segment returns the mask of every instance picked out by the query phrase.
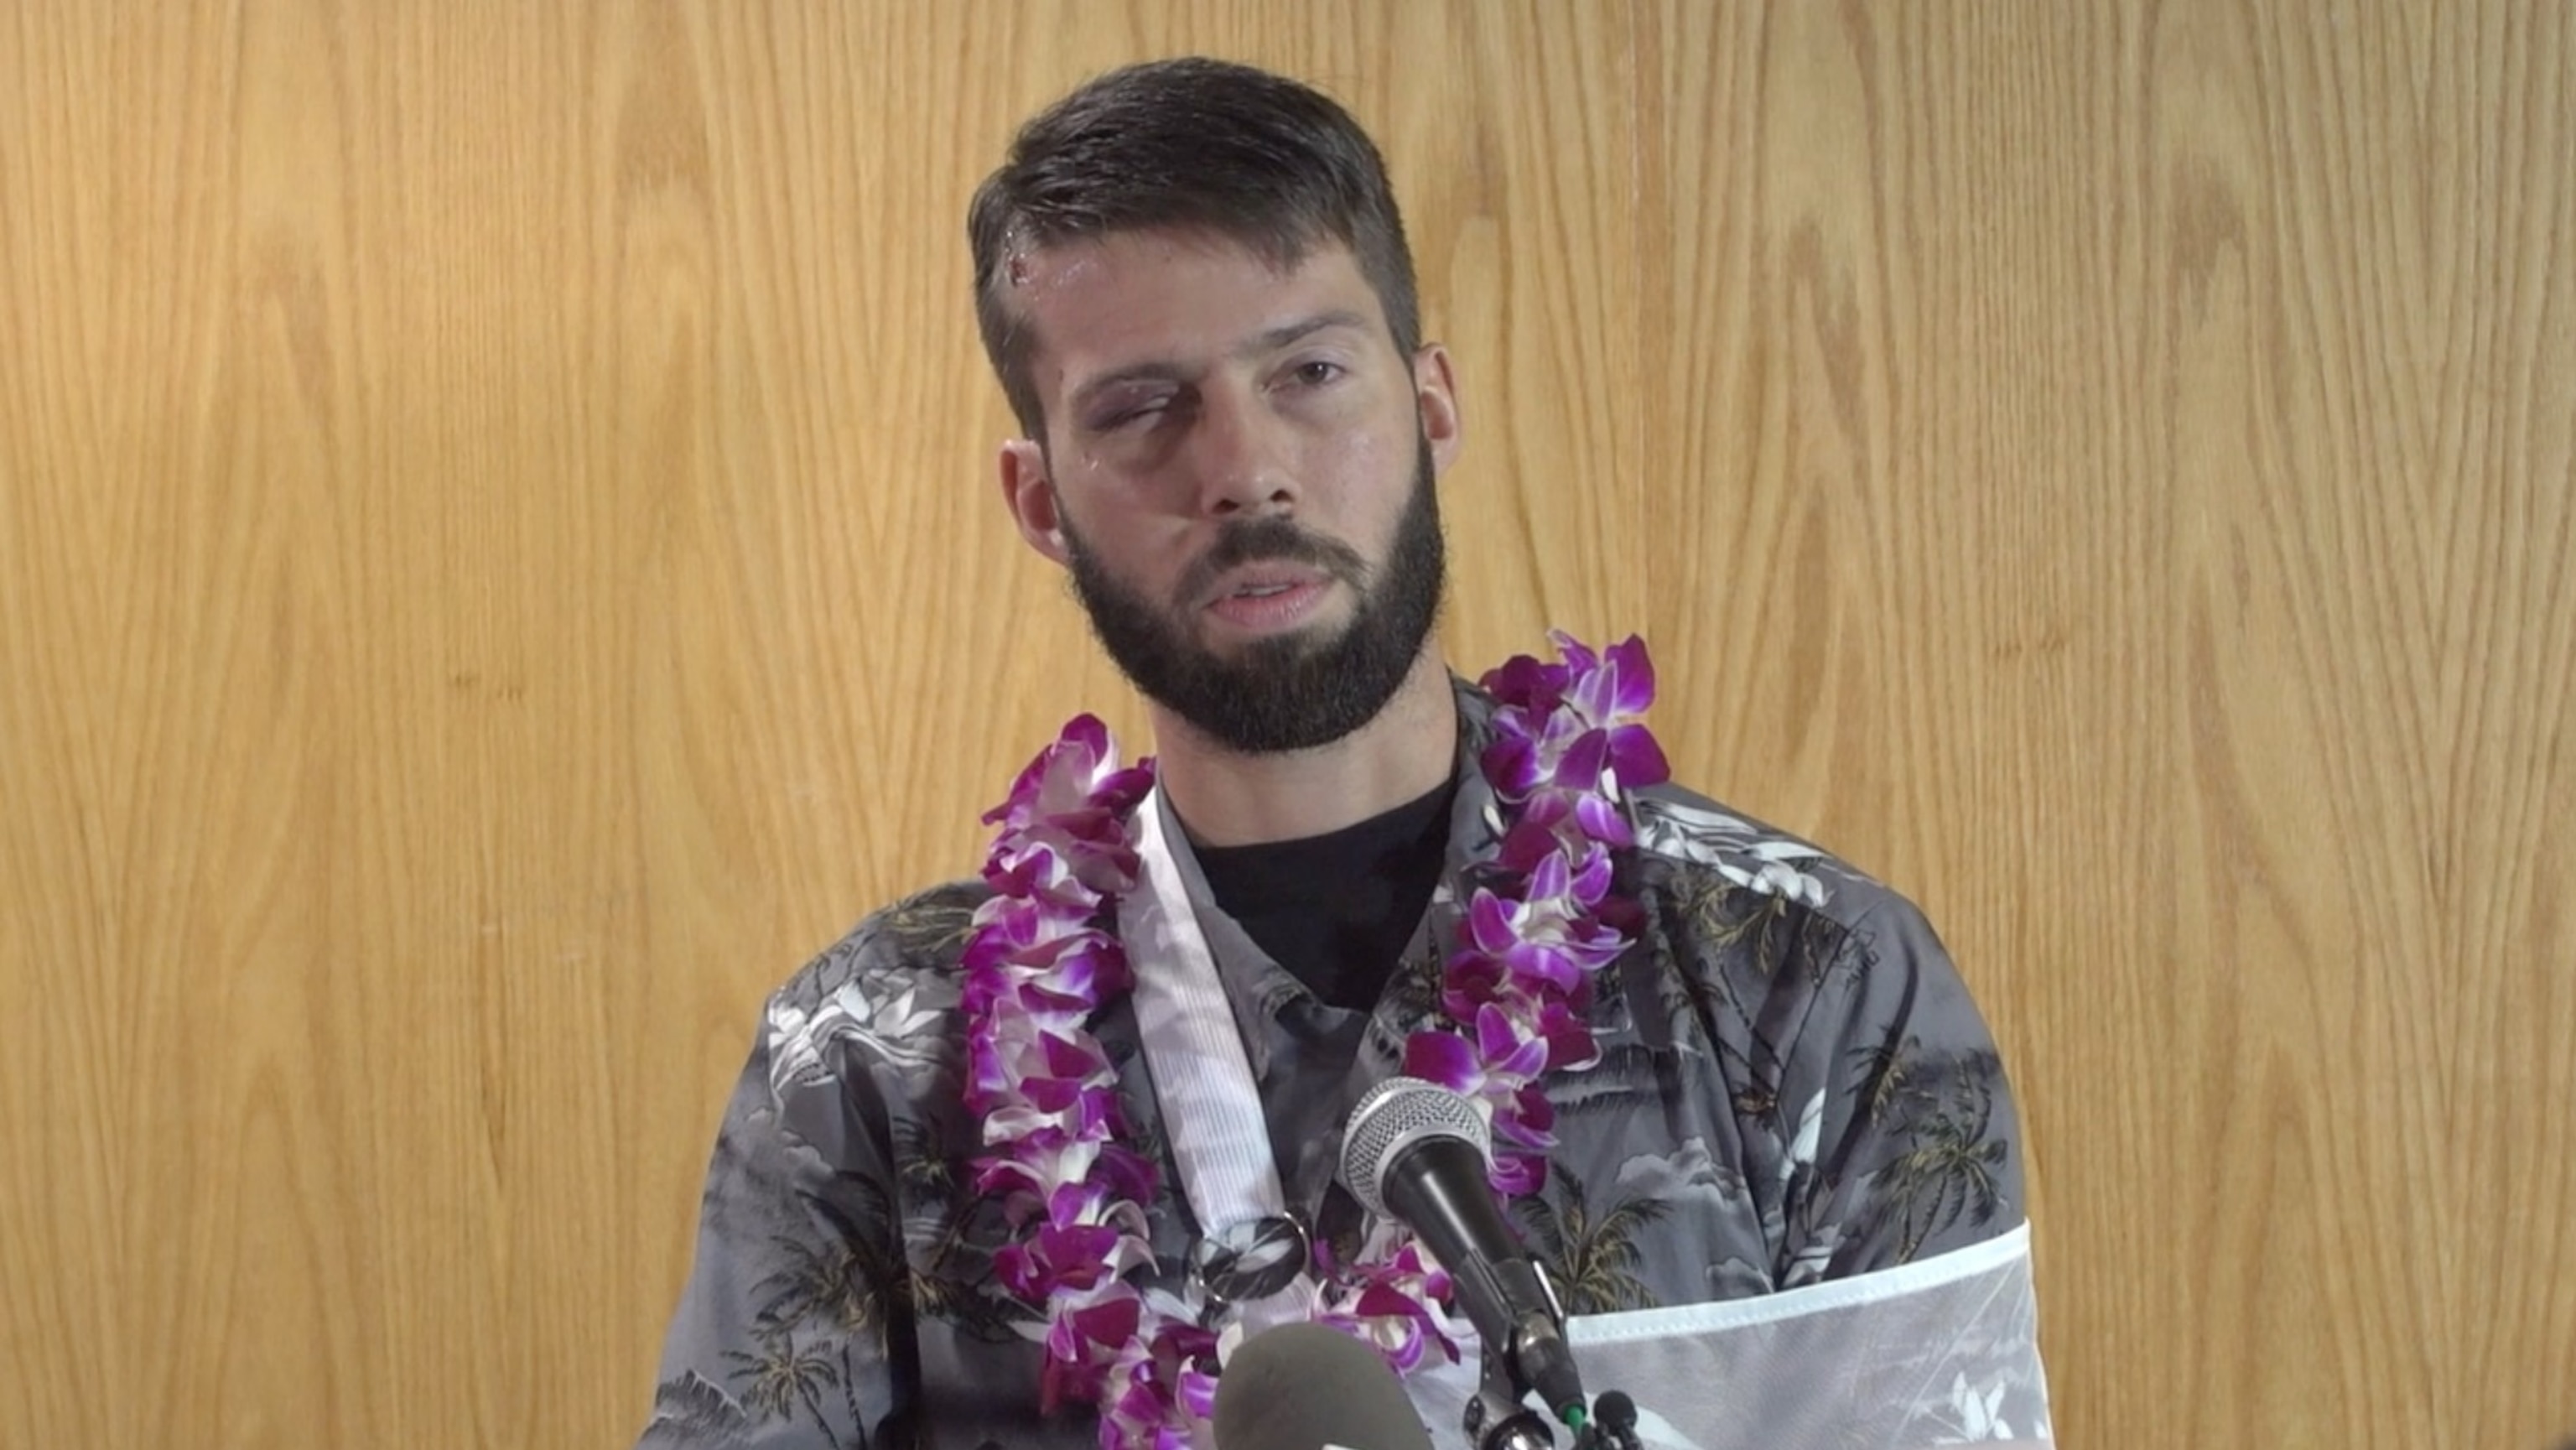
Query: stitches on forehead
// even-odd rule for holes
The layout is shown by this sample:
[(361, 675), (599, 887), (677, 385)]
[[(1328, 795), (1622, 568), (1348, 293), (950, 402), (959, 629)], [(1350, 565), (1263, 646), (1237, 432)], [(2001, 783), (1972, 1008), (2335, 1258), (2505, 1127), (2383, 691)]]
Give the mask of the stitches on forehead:
[(1313, 249), (1292, 263), (1281, 264), (1227, 237), (1150, 229), (1027, 249), (1008, 259), (1014, 323), (1033, 344), (1041, 327), (1075, 326), (1104, 335), (1159, 339), (1155, 346), (1200, 346), (1243, 355), (1284, 346), (1331, 320), (1370, 329), (1378, 320), (1378, 307), (1355, 260), (1344, 248)]
[(1256, 257), (1277, 276), (1287, 276), (1310, 260), (1327, 231), (1319, 225), (1292, 236), (1195, 221), (1075, 229), (1035, 227), (1023, 221), (1006, 232), (998, 249), (996, 269), (1005, 289), (1025, 289), (1037, 281), (1038, 264), (1045, 253), (1087, 244), (1102, 245), (1119, 238), (1151, 237), (1163, 240), (1172, 250), (1240, 250)]

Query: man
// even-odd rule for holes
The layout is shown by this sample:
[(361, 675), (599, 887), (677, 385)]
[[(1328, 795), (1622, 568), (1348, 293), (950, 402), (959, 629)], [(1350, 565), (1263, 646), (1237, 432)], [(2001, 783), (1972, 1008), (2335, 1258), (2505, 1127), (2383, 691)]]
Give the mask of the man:
[(1452, 676), (1431, 635), (1443, 578), (1437, 483), (1459, 453), (1463, 422), (1449, 355), (1420, 339), (1411, 263), (1379, 153), (1340, 107), (1298, 83), (1195, 59), (1115, 71), (1029, 121), (969, 218), (982, 335), (1024, 433), (999, 455), (1002, 497), (1027, 544), (1065, 567), (1102, 643), (1146, 698), (1158, 760), (1150, 794), (1078, 727), (1013, 792), (985, 880), (935, 889), (878, 912), (777, 991), (716, 1143), (694, 1272), (672, 1327), (647, 1446), (1200, 1444), (1222, 1360), (1247, 1332), (1319, 1318), (1384, 1350), (1439, 1443), (1455, 1446), (1482, 1349), (1421, 1255), (1336, 1179), (1343, 1123), (1369, 1087), (1405, 1069), (1458, 1087), (1494, 1125), (1497, 1189), (1564, 1302), (1588, 1389), (1632, 1393), (1649, 1443), (1794, 1445), (1833, 1437), (2045, 1434), (2045, 1396), (2032, 1343), (2015, 1114), (1989, 1037), (1929, 928), (1905, 901), (1824, 854), (1672, 787), (1633, 713), (1651, 686), (1636, 648), (1517, 667), (1482, 690)]

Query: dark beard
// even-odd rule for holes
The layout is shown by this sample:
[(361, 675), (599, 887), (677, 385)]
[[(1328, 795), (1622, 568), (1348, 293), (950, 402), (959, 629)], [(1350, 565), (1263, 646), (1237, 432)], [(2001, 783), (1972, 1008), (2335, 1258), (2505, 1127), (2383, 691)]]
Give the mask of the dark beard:
[(1271, 514), (1230, 523), (1183, 575), (1176, 597), (1194, 601), (1218, 573), (1257, 561), (1288, 561), (1319, 569), (1353, 588), (1360, 602), (1350, 622), (1336, 637), (1318, 638), (1309, 630), (1257, 640), (1230, 661), (1201, 648), (1165, 611), (1113, 578), (1060, 514), (1073, 587), (1102, 646), (1135, 687), (1215, 742), (1241, 754), (1267, 754), (1311, 749), (1341, 739), (1376, 718), (1411, 671), (1436, 620), (1444, 583), (1445, 557), (1428, 440), (1420, 445), (1414, 483), (1383, 566), (1372, 572), (1349, 546), (1308, 533), (1290, 518)]

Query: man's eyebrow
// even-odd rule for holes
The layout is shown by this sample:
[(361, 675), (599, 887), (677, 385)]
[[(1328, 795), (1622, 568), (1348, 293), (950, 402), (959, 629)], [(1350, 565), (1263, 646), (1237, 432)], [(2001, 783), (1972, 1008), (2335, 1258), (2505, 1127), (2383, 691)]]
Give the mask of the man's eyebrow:
[(1257, 335), (1238, 349), (1238, 356), (1249, 357), (1287, 347), (1315, 333), (1337, 327), (1365, 328), (1368, 322), (1360, 313), (1347, 309), (1334, 309), (1276, 327)]

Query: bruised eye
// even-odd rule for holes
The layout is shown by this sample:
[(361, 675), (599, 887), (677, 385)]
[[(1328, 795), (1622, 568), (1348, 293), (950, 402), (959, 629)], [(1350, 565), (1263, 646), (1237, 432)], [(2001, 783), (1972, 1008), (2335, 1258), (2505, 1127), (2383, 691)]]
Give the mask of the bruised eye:
[(1089, 431), (1105, 434), (1119, 432), (1148, 423), (1165, 412), (1171, 400), (1159, 397), (1124, 403), (1103, 409), (1097, 414), (1086, 420), (1085, 426)]

